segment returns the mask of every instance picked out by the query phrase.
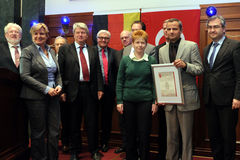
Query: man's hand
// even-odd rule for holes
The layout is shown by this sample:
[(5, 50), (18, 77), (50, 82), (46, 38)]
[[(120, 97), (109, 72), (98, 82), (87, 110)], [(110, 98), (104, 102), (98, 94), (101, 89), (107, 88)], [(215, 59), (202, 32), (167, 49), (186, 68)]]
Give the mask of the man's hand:
[(240, 100), (234, 99), (233, 100), (232, 105), (232, 109), (236, 109), (240, 108)]
[(66, 94), (64, 92), (62, 95), (61, 93), (60, 99), (61, 101), (66, 102)]
[(104, 93), (102, 91), (98, 91), (98, 99), (99, 101), (102, 97)]
[(185, 68), (186, 67), (186, 63), (180, 59), (178, 59), (174, 61), (174, 65), (178, 68)]

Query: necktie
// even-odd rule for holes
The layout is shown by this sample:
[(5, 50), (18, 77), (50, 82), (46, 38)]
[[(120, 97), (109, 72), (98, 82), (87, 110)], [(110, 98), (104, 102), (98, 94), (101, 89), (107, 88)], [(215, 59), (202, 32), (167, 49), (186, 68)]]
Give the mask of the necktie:
[(79, 52), (81, 64), (83, 76), (84, 81), (89, 81), (90, 77), (89, 79), (89, 72), (87, 64), (85, 57), (83, 53), (83, 47), (80, 47), (80, 54)]
[(18, 46), (13, 46), (14, 49), (15, 47), (15, 64), (18, 69), (20, 57), (18, 50)]
[(218, 43), (214, 43), (213, 46), (214, 48), (209, 60), (210, 68), (211, 69), (212, 69), (214, 62), (214, 58), (216, 50), (216, 47), (220, 44)]
[(102, 49), (102, 59), (104, 71), (104, 74), (105, 84), (108, 84), (108, 61), (104, 51), (104, 49)]

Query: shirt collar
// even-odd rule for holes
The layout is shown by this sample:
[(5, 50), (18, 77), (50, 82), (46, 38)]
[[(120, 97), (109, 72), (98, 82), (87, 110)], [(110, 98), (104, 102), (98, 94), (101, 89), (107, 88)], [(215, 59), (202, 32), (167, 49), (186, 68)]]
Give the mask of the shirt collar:
[[(98, 45), (97, 44), (98, 51), (101, 52), (102, 50), (102, 48)], [(107, 51), (107, 47), (105, 47), (104, 50), (105, 53)]]
[(10, 48), (16, 46), (19, 48), (20, 48), (20, 44), (14, 45), (8, 42), (8, 44)]
[[(49, 52), (51, 48), (47, 45), (45, 43), (45, 47), (48, 52)], [(42, 50), (40, 46), (36, 44), (34, 45), (39, 49), (37, 50)]]
[(148, 56), (145, 52), (143, 56), (141, 59), (137, 59), (134, 53), (135, 52), (131, 52), (129, 56), (130, 58), (131, 59), (135, 61), (143, 61), (141, 60), (149, 61)]
[(224, 36), (217, 42), (213, 42), (212, 45), (212, 47), (214, 43), (219, 43), (219, 46), (221, 46), (224, 41), (226, 37)]
[[(75, 41), (74, 43), (76, 48), (79, 48), (81, 46)], [(83, 47), (84, 48), (86, 48), (87, 47), (86, 42)]]

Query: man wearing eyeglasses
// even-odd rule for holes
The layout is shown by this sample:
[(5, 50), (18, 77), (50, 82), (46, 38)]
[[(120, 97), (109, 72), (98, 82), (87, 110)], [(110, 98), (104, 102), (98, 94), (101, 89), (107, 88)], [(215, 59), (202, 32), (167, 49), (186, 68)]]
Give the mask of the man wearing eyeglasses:
[(240, 42), (227, 38), (225, 35), (226, 30), (225, 25), (225, 19), (221, 16), (213, 16), (208, 19), (207, 26), (208, 36), (212, 39), (212, 43), (207, 46), (204, 50), (204, 54), (203, 63), (205, 72), (204, 74), (203, 91), (203, 95), (206, 112), (206, 116), (208, 127), (208, 132), (210, 139), (212, 151), (215, 160), (233, 160), (235, 156), (236, 140), (236, 127), (238, 119), (238, 110), (240, 107)]
[(110, 136), (111, 129), (112, 123), (112, 114), (113, 108), (115, 105), (115, 91), (117, 72), (116, 50), (112, 49), (113, 48), (108, 47), (109, 41), (110, 43), (111, 34), (109, 31), (105, 30), (100, 30), (97, 34), (97, 46), (94, 47), (94, 52), (99, 55), (99, 58), (101, 70), (104, 86), (104, 94), (102, 98), (99, 102), (101, 117), (101, 136), (100, 140), (101, 144), (101, 148), (102, 152), (106, 152), (110, 149), (108, 144)]

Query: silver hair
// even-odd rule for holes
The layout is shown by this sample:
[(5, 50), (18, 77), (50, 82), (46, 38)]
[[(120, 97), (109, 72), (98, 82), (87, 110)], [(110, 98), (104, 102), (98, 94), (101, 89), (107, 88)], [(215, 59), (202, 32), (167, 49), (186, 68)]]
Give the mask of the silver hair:
[(223, 29), (224, 28), (226, 27), (226, 23), (224, 18), (223, 17), (219, 15), (214, 15), (216, 16), (209, 17), (206, 24), (208, 27), (209, 22), (216, 19), (219, 19), (221, 23)]
[(75, 32), (76, 28), (80, 28), (85, 30), (88, 35), (89, 33), (89, 32), (88, 28), (86, 24), (81, 22), (77, 22), (73, 24), (73, 34)]
[(21, 35), (22, 33), (22, 29), (18, 24), (14, 23), (8, 23), (4, 28), (4, 33), (6, 34), (10, 28), (10, 27), (14, 27), (18, 29)]
[(59, 36), (55, 38), (54, 44), (55, 44), (57, 39), (64, 39), (65, 43), (67, 43), (67, 41), (64, 37), (60, 36)]
[(97, 34), (97, 36), (98, 38), (101, 33), (105, 33), (108, 34), (109, 38), (111, 38), (111, 33), (107, 30), (100, 30)]

